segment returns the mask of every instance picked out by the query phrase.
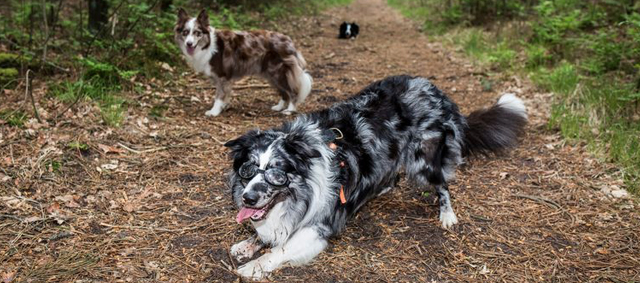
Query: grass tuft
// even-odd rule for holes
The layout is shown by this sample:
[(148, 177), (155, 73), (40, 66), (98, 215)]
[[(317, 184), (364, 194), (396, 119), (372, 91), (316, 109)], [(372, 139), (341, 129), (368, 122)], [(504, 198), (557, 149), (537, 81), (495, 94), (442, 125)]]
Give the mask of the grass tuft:
[(19, 110), (2, 110), (4, 111), (0, 111), (0, 119), (5, 120), (8, 125), (21, 128), (25, 126), (24, 125), (28, 118), (27, 114)]

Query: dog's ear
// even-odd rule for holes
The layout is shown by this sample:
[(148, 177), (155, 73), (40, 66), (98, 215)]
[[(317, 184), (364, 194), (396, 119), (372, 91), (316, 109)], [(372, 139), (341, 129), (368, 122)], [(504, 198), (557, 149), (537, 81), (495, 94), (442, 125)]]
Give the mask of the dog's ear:
[(225, 147), (229, 148), (234, 152), (240, 151), (244, 149), (249, 147), (252, 143), (254, 138), (257, 136), (258, 132), (257, 130), (252, 130), (241, 136), (235, 139), (229, 141), (224, 144)]
[(313, 148), (311, 144), (307, 140), (304, 135), (304, 134), (293, 132), (286, 135), (284, 142), (284, 147), (286, 151), (291, 153), (303, 159), (317, 158), (321, 157), (321, 153), (317, 150)]
[(209, 18), (207, 13), (205, 9), (202, 9), (197, 18), (197, 22), (203, 27), (209, 27)]
[(183, 8), (179, 8), (178, 13), (178, 21), (180, 22), (187, 21), (189, 17), (187, 13)]
[(238, 170), (241, 165), (247, 160), (251, 145), (255, 143), (259, 131), (253, 130), (235, 139), (229, 141), (224, 144), (224, 146), (231, 149), (231, 156), (233, 159), (233, 166), (235, 170)]

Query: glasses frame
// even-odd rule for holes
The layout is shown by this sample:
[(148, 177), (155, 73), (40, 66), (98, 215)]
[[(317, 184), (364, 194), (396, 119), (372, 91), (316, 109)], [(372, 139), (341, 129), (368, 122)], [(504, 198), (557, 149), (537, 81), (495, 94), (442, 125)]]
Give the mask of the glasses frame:
[[(280, 187), (284, 187), (288, 186), (290, 182), (286, 172), (282, 170), (277, 168), (261, 169), (255, 164), (251, 163), (245, 163), (238, 169), (238, 174), (241, 178), (245, 180), (249, 180), (253, 178), (259, 174), (263, 174), (264, 178), (266, 182), (273, 186)], [(281, 184), (277, 184), (272, 182), (271, 178), (267, 178), (269, 172), (280, 174), (285, 177), (285, 182)], [(245, 170), (242, 169), (248, 167), (246, 166), (251, 166), (255, 167), (254, 171), (249, 175), (244, 175), (241, 173)]]

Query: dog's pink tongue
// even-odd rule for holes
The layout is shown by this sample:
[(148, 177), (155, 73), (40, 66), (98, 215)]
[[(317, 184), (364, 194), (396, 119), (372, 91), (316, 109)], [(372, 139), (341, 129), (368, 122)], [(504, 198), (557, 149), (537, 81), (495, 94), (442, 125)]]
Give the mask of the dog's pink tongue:
[(239, 212), (236, 218), (237, 223), (240, 223), (246, 219), (247, 219), (257, 214), (262, 210), (258, 209), (255, 209), (243, 207)]
[(186, 49), (187, 49), (187, 53), (190, 55), (193, 55), (195, 50), (195, 47), (191, 47), (187, 46)]

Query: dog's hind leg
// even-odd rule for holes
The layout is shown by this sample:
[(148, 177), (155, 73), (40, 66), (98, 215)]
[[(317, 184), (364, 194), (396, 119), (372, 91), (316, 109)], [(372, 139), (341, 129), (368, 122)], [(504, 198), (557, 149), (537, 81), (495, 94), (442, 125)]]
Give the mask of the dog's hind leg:
[(228, 104), (232, 93), (231, 82), (227, 80), (220, 78), (215, 79), (216, 85), (215, 99), (213, 106), (210, 110), (205, 113), (205, 115), (210, 116), (217, 116), (228, 107)]
[(288, 107), (281, 112), (286, 115), (290, 115), (296, 112), (297, 111), (296, 106), (296, 94), (294, 94), (293, 90), (292, 90), (290, 85), (284, 85), (286, 86), (282, 86), (284, 92), (281, 97), (287, 97), (284, 99), (287, 106)]
[(449, 228), (458, 222), (457, 218), (455, 214), (451, 205), (451, 201), (450, 196), (448, 189), (448, 185), (445, 183), (441, 183), (443, 184), (435, 185), (438, 198), (440, 210), (440, 214), (439, 217), (443, 228), (447, 229)]
[(284, 110), (286, 106), (289, 99), (287, 92), (283, 90), (278, 89), (279, 95), (280, 93), (281, 98), (277, 105), (274, 105), (271, 109), (278, 112)]
[(317, 256), (320, 252), (326, 248), (327, 244), (327, 240), (325, 236), (321, 235), (321, 231), (320, 227), (306, 227), (296, 231), (284, 245), (272, 248), (270, 253), (267, 253), (255, 260), (251, 261), (244, 265), (239, 267), (237, 271), (242, 276), (255, 279), (262, 279), (271, 272), (279, 268), (282, 264), (289, 263), (293, 265), (301, 265), (307, 263)]
[(290, 100), (287, 107), (282, 113), (286, 115), (290, 115), (296, 112), (297, 112), (297, 110), (296, 105), (292, 102), (294, 101)]
[(271, 108), (275, 111), (282, 111), (282, 113), (286, 115), (290, 115), (296, 112), (295, 99), (295, 95), (292, 90), (288, 82), (285, 74), (280, 74), (280, 76), (272, 79), (271, 83), (278, 91), (281, 97), (281, 99), (278, 104)]
[(452, 207), (447, 182), (451, 180), (455, 171), (455, 163), (457, 151), (451, 149), (446, 140), (452, 138), (452, 135), (445, 132), (433, 131), (425, 134), (420, 143), (409, 147), (411, 153), (408, 165), (405, 165), (407, 174), (419, 184), (427, 184), (435, 186), (440, 206), (440, 219), (442, 227), (446, 229), (457, 223), (457, 218)]
[(258, 238), (256, 234), (251, 237), (243, 241), (237, 243), (232, 246), (230, 250), (231, 255), (235, 257), (239, 261), (243, 261), (252, 257), (253, 257), (254, 253), (260, 250), (264, 245)]

